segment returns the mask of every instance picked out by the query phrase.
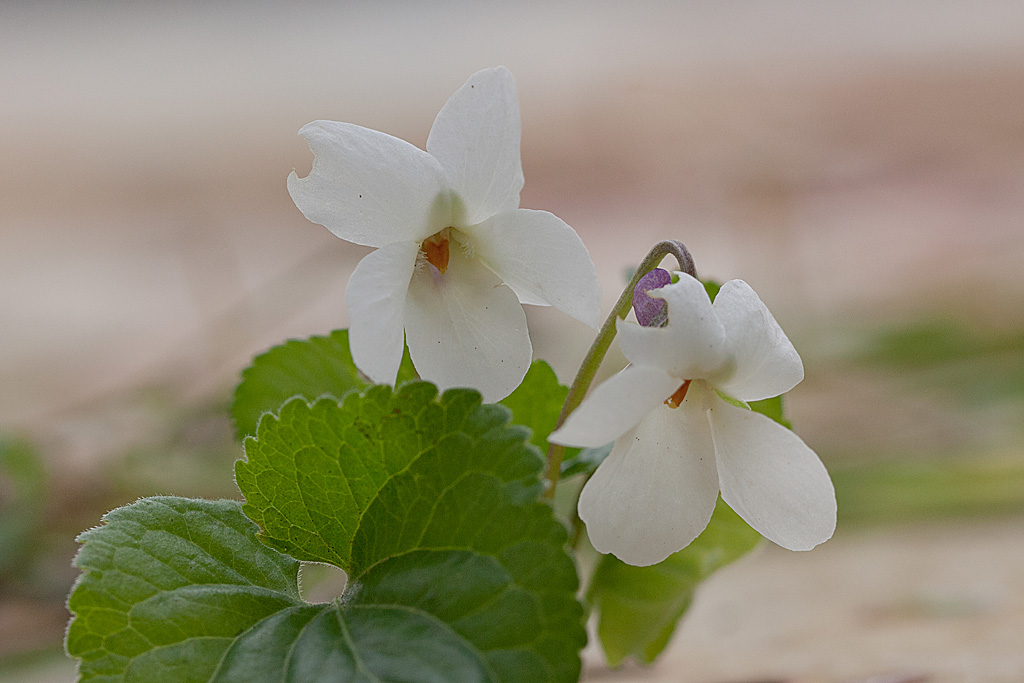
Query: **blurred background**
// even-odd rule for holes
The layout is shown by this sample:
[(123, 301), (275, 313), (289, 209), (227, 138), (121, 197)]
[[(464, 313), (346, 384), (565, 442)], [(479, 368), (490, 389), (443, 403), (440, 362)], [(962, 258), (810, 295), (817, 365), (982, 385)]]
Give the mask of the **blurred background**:
[[(1024, 4), (1017, 0), (600, 2), (339, 2), (335, 3), (0, 2), (0, 644), (0, 682), (71, 682), (75, 667), (60, 654), (75, 537), (109, 509), (151, 494), (236, 497), (230, 463), (240, 456), (225, 411), (239, 373), (253, 354), (282, 341), (347, 326), (343, 297), (348, 275), (367, 250), (343, 242), (303, 218), (286, 193), (285, 178), (293, 168), (305, 176), (312, 158), (297, 129), (321, 118), (355, 122), (423, 145), (435, 113), (473, 71), (504, 63), (518, 81), (523, 125), (524, 207), (551, 210), (577, 229), (598, 267), (607, 312), (632, 268), (656, 240), (675, 237), (690, 246), (702, 277), (745, 279), (759, 292), (803, 355), (808, 377), (788, 398), (791, 421), (832, 470), (841, 509), (838, 535), (811, 554), (766, 548), (715, 575), (705, 586), (665, 657), (654, 668), (605, 672), (597, 649), (586, 651), (586, 679), (702, 683), (1024, 681), (1024, 71)], [(593, 333), (556, 311), (529, 311), (536, 353), (569, 380)], [(622, 367), (622, 356), (610, 355), (606, 371)]]

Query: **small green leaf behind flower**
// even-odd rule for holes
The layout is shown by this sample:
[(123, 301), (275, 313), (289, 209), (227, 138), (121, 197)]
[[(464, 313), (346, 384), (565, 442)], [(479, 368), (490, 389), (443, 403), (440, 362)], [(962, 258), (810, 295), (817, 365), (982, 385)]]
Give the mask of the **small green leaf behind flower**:
[[(362, 390), (372, 384), (355, 366), (349, 349), (348, 330), (341, 329), (326, 336), (315, 336), (302, 340), (292, 340), (272, 348), (254, 358), (251, 365), (242, 372), (242, 380), (236, 390), (231, 411), (239, 441), (255, 433), (261, 415), (278, 410), (283, 403), (292, 397), (301, 396), (310, 401), (323, 396), (332, 396), (340, 401), (349, 393)], [(417, 375), (406, 347), (398, 374), (397, 384), (416, 379)]]
[(788, 429), (792, 429), (792, 423), (785, 417), (783, 407), (783, 399), (781, 395), (775, 397), (756, 401), (752, 401), (747, 404), (751, 410), (764, 414), (784, 426)]
[(594, 611), (599, 613), (598, 633), (606, 658), (611, 666), (619, 666), (630, 656), (645, 664), (653, 662), (666, 646), (679, 621), (689, 608), (699, 584), (720, 568), (752, 550), (760, 540), (760, 535), (749, 526), (720, 499), (706, 529), (687, 547), (655, 565), (644, 567), (630, 566), (612, 555), (606, 555), (601, 558), (591, 582), (588, 596)]
[[(547, 437), (555, 429), (559, 415), (568, 392), (568, 387), (560, 384), (552, 368), (545, 361), (536, 360), (532, 364), (519, 387), (498, 403), (512, 410), (512, 423), (530, 428), (533, 433), (530, 442), (546, 453), (549, 447)], [(579, 449), (567, 449), (566, 459), (577, 453)]]
[(713, 280), (701, 280), (702, 283), (711, 301), (713, 302), (721, 288), (721, 283)]
[(610, 454), (614, 443), (610, 443), (603, 446), (593, 448), (571, 449), (579, 451), (575, 456), (563, 460), (561, 467), (561, 477), (566, 478), (580, 474), (591, 475), (597, 468)]

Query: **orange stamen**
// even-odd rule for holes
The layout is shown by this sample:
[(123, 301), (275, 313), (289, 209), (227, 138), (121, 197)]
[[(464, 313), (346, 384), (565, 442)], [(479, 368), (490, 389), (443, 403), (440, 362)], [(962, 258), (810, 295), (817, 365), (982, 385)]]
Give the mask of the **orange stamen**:
[(664, 403), (671, 408), (678, 408), (684, 400), (691, 382), (693, 380), (686, 380)]
[(450, 242), (446, 231), (442, 231), (423, 241), (421, 246), (426, 258), (427, 262), (434, 266), (443, 275), (446, 271), (448, 266), (450, 254)]

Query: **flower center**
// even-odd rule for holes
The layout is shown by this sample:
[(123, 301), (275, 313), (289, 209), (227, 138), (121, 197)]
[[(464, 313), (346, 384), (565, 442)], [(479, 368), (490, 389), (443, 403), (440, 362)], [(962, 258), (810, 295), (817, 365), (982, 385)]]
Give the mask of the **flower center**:
[(424, 254), (427, 262), (433, 266), (443, 275), (446, 271), (448, 266), (450, 254), (450, 237), (451, 227), (442, 230), (424, 240), (421, 245), (421, 250)]
[(665, 404), (674, 409), (679, 407), (684, 400), (692, 380), (687, 379), (668, 399), (664, 401)]

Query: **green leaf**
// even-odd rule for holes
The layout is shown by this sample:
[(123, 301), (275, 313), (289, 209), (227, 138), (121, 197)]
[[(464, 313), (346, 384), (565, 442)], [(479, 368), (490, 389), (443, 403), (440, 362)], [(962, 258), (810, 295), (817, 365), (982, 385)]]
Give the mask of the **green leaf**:
[(751, 410), (761, 413), (789, 429), (793, 428), (791, 422), (784, 417), (783, 401), (782, 396), (777, 396), (772, 398), (749, 402), (748, 405)]
[(580, 449), (577, 455), (563, 461), (561, 469), (561, 477), (565, 478), (580, 474), (592, 474), (603, 461), (610, 455), (614, 442), (598, 447)]
[(145, 499), (107, 514), (105, 525), (81, 535), (83, 546), (74, 563), (84, 571), (68, 602), (73, 615), (67, 637), (67, 652), (80, 659), (80, 681), (175, 683), (206, 681), (282, 682), (407, 680), (412, 681), (494, 681), (485, 662), (446, 626), (415, 609), (393, 605), (304, 604), (298, 597), (297, 562), (257, 542), (255, 525), (244, 517), (237, 502), (192, 500), (166, 497)]
[[(568, 387), (560, 384), (552, 368), (544, 361), (538, 360), (533, 362), (522, 382), (512, 393), (499, 402), (512, 411), (514, 424), (527, 426), (533, 431), (531, 442), (545, 453), (549, 446), (547, 438), (556, 426), (559, 415), (568, 392)], [(567, 458), (576, 453), (579, 449), (567, 449), (566, 454)]]
[(593, 577), (588, 596), (595, 611), (599, 612), (598, 633), (609, 665), (618, 666), (629, 656), (650, 664), (665, 648), (679, 620), (691, 604), (697, 586), (718, 569), (752, 550), (759, 542), (760, 536), (720, 499), (709, 524), (693, 543), (655, 566), (635, 567), (624, 563), (612, 555), (603, 555)]
[[(264, 413), (277, 411), (286, 400), (299, 395), (310, 401), (326, 395), (341, 399), (350, 392), (363, 390), (371, 383), (356, 367), (350, 355), (347, 330), (337, 330), (326, 336), (315, 336), (305, 340), (292, 340), (272, 348), (254, 359), (252, 365), (242, 372), (242, 381), (236, 389), (232, 410), (237, 437), (241, 439), (256, 432), (258, 421)], [(417, 378), (406, 347), (397, 378), (399, 384)]]
[[(369, 616), (365, 642), (379, 637), (381, 650), (360, 651), (360, 657), (393, 662), (391, 629), (408, 628), (410, 641), (395, 646), (403, 657), (428, 646), (442, 633), (449, 633), (452, 646), (473, 654), (487, 673), (476, 677), (443, 673), (436, 680), (555, 682), (578, 680), (580, 665), (578, 651), (585, 643), (575, 567), (564, 549), (566, 533), (540, 498), (543, 460), (521, 427), (509, 426), (509, 411), (500, 405), (482, 405), (477, 391), (452, 389), (438, 399), (434, 385), (414, 381), (394, 391), (384, 385), (370, 388), (363, 395), (349, 394), (341, 405), (330, 399), (310, 404), (294, 399), (260, 422), (257, 437), (245, 440), (247, 460), (236, 464), (236, 480), (247, 500), (243, 511), (260, 526), (262, 542), (302, 560), (332, 563), (349, 573), (350, 583), (341, 601), (345, 625), (350, 609)], [(425, 664), (405, 672), (411, 681), (434, 680), (411, 672), (429, 670)], [(434, 629), (420, 638), (411, 634), (431, 623)], [(398, 613), (416, 615), (416, 622), (396, 621)], [(383, 605), (393, 610), (386, 619), (379, 614)], [(424, 662), (437, 662), (436, 654), (424, 655)]]
[(712, 280), (704, 280), (702, 283), (708, 295), (712, 302), (713, 302), (721, 288), (722, 285), (716, 281)]
[[(81, 660), (81, 681), (169, 683), (237, 681), (287, 683), (402, 680), (411, 683), (567, 683), (578, 680), (584, 636), (575, 567), (565, 551), (566, 532), (539, 498), (542, 460), (522, 428), (509, 426), (507, 408), (481, 404), (477, 392), (453, 389), (438, 399), (433, 385), (416, 381), (395, 392), (383, 385), (347, 397), (342, 406), (327, 398), (310, 405), (294, 399), (259, 424), (258, 437), (245, 440), (248, 460), (237, 464), (238, 482), (248, 500), (244, 508), (265, 527), (260, 544), (257, 526), (242, 514), (239, 502), (149, 498), (107, 514), (105, 525), (84, 534), (76, 565), (84, 571), (68, 602), (73, 615), (67, 638), (68, 653)], [(273, 548), (278, 547), (306, 559), (329, 560), (349, 572), (349, 586), (335, 603), (308, 605), (299, 598), (296, 561)]]
[(65, 642), (70, 655), (80, 659), (80, 681), (144, 681), (154, 683), (210, 680), (218, 662), (240, 636), (261, 621), (284, 610), (301, 607), (296, 580), (299, 563), (257, 542), (255, 525), (241, 514), (239, 502), (207, 501), (162, 497), (145, 499), (106, 514), (103, 526), (85, 532), (78, 538), (83, 545), (73, 563), (84, 572), (73, 588), (68, 605), (73, 615)]

